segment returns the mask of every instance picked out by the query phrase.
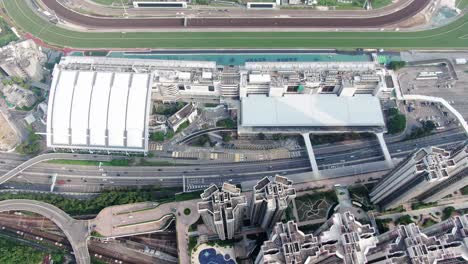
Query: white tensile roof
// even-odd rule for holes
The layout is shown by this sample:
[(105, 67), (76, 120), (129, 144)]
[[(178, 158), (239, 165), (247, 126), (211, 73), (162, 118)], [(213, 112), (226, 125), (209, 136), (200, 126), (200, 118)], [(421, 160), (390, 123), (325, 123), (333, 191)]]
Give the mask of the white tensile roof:
[(75, 70), (63, 70), (56, 68), (54, 71), (48, 106), (47, 133), (47, 147), (127, 151), (147, 151), (148, 120), (151, 83), (151, 75), (146, 73), (81, 71)]
[(385, 125), (379, 99), (371, 95), (356, 95), (352, 97), (340, 97), (334, 94), (288, 94), (281, 97), (270, 97), (263, 95), (252, 95), (242, 98), (241, 109), (242, 120), (241, 125), (247, 127), (332, 127), (341, 126), (345, 127), (364, 126), (369, 126), (382, 127)]

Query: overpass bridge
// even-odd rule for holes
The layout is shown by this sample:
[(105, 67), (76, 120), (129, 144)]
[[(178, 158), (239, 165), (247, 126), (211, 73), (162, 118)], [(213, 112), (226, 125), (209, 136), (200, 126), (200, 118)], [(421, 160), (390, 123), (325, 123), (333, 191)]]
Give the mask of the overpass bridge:
[(16, 176), (20, 173), (34, 165), (39, 164), (37, 163), (53, 160), (65, 159), (82, 160), (110, 161), (112, 158), (111, 156), (103, 155), (80, 154), (68, 153), (48, 153), (46, 154), (38, 155), (24, 162), (18, 166), (12, 169), (0, 177), (0, 184), (4, 183)]
[(71, 245), (74, 253), (77, 264), (90, 264), (90, 257), (87, 244), (87, 239), (89, 235), (89, 230), (88, 221), (76, 220), (71, 217), (60, 209), (52, 205), (46, 203), (33, 200), (18, 199), (16, 200), (8, 200), (0, 201), (0, 212), (11, 211), (27, 211), (39, 214), (53, 221), (64, 233)]

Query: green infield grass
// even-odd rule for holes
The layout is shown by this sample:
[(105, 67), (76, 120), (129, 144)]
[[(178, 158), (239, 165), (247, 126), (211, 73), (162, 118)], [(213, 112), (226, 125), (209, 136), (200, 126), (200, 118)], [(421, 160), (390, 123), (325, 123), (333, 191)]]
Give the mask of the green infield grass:
[[(118, 4), (122, 4), (122, 0), (90, 0), (93, 2), (104, 5), (111, 5), (115, 3)], [(124, 3), (128, 2), (126, 1), (128, 0), (124, 0)]]
[(30, 0), (4, 0), (3, 5), (7, 13), (19, 28), (50, 44), (62, 47), (85, 48), (213, 48), (339, 48), (343, 49), (350, 48), (390, 48), (394, 49), (423, 48), (433, 49), (438, 48), (468, 48), (468, 14), (446, 26), (426, 31), (408, 32), (99, 32), (79, 32), (59, 27), (39, 17), (30, 7), (27, 3)]
[(468, 0), (457, 0), (456, 3), (456, 7), (463, 10), (463, 9), (468, 8)]

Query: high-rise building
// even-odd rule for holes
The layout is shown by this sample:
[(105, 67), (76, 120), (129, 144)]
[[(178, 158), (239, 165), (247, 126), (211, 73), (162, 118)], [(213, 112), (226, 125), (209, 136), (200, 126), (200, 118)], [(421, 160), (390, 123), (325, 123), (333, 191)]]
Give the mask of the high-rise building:
[(335, 214), (313, 234), (305, 234), (299, 230), (296, 224), (292, 221), (285, 223), (277, 223), (273, 229), (268, 240), (264, 242), (255, 260), (255, 264), (363, 264), (369, 263), (378, 264), (427, 264), (431, 263), (460, 264), (468, 262), (468, 215), (457, 216), (424, 229), (420, 229), (416, 224), (400, 225), (394, 229), (380, 235), (375, 235), (374, 230), (370, 225), (365, 225), (356, 220), (350, 212)]
[(378, 242), (376, 247), (371, 249), (367, 255), (367, 259), (369, 263), (380, 264), (407, 263), (411, 264), (432, 263), (460, 264), (468, 262), (468, 215), (464, 215), (455, 217), (421, 230), (420, 228), (413, 223), (405, 226), (399, 226), (395, 229), (378, 236)]
[(417, 199), (427, 203), (437, 201), (444, 197), (453, 193), (458, 190), (464, 186), (468, 185), (468, 145), (463, 144), (456, 149), (451, 152), (452, 158), (456, 165), (450, 173), (449, 178), (439, 183), (432, 188), (418, 196)]
[(255, 264), (274, 263), (304, 263), (311, 256), (315, 256), (319, 255), (320, 251), (317, 237), (316, 237), (311, 234), (305, 234), (298, 229), (297, 225), (294, 221), (290, 221), (286, 223), (279, 222), (275, 225), (270, 236), (270, 239), (264, 242), (259, 253), (256, 258)]
[(377, 240), (374, 228), (367, 224), (362, 224), (349, 212), (343, 213), (336, 213), (323, 224), (315, 233), (319, 238), (322, 251), (328, 252), (322, 258), (309, 263), (337, 263), (367, 263), (366, 255), (368, 251), (376, 246)]
[(265, 229), (270, 228), (281, 220), (282, 215), (287, 208), (289, 204), (296, 196), (295, 190), (292, 186), (292, 182), (285, 177), (279, 176), (275, 176), (273, 182), (269, 177), (265, 177), (254, 186), (250, 211), (250, 219), (252, 225), (258, 225)]
[(241, 190), (234, 185), (226, 183), (225, 182), (220, 190), (214, 183), (202, 193), (201, 197), (203, 201), (198, 203), (198, 211), (202, 218), (204, 223), (214, 232), (216, 232), (221, 240), (230, 239), (234, 238), (235, 232), (239, 230), (243, 222), (245, 209), (247, 202), (245, 196), (241, 195)]
[(370, 195), (372, 202), (379, 205), (383, 210), (396, 207), (412, 199), (427, 201), (434, 201), (443, 194), (446, 194), (445, 183), (453, 189), (455, 185), (449, 183), (455, 179), (460, 177), (466, 175), (467, 161), (467, 146), (466, 145), (451, 153), (443, 149), (435, 147), (424, 148), (419, 150), (400, 163), (391, 171), (375, 186)]
[(377, 239), (374, 235), (374, 229), (368, 225), (364, 225), (357, 221), (351, 213), (347, 212), (343, 214), (339, 213), (335, 214), (318, 230), (317, 235), (305, 234), (299, 230), (294, 222), (290, 221), (285, 224), (281, 223), (277, 223), (273, 229), (269, 240), (264, 243), (256, 259), (255, 264), (279, 263), (283, 264), (320, 263), (344, 263), (363, 264), (367, 262), (366, 257), (367, 252), (372, 248), (376, 246)]

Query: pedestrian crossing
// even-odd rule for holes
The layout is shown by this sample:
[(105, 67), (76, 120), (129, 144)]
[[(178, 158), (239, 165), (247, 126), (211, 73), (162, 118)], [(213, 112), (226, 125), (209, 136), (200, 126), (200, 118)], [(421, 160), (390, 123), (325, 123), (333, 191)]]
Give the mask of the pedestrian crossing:
[(149, 151), (162, 151), (163, 149), (163, 145), (152, 142), (150, 143), (149, 144), (149, 148), (148, 146)]
[(230, 179), (214, 178), (186, 178), (186, 191), (190, 191), (203, 190), (209, 187), (210, 185), (215, 184), (218, 186), (220, 186), (225, 182), (229, 180)]
[(221, 152), (213, 152), (191, 151), (173, 151), (171, 157), (177, 159), (205, 160), (228, 162), (243, 162), (247, 161), (270, 160), (284, 159), (295, 158), (299, 158), (305, 156), (306, 154), (304, 150), (298, 150), (290, 151), (286, 149), (279, 149), (275, 150), (266, 151), (258, 152), (233, 153)]

